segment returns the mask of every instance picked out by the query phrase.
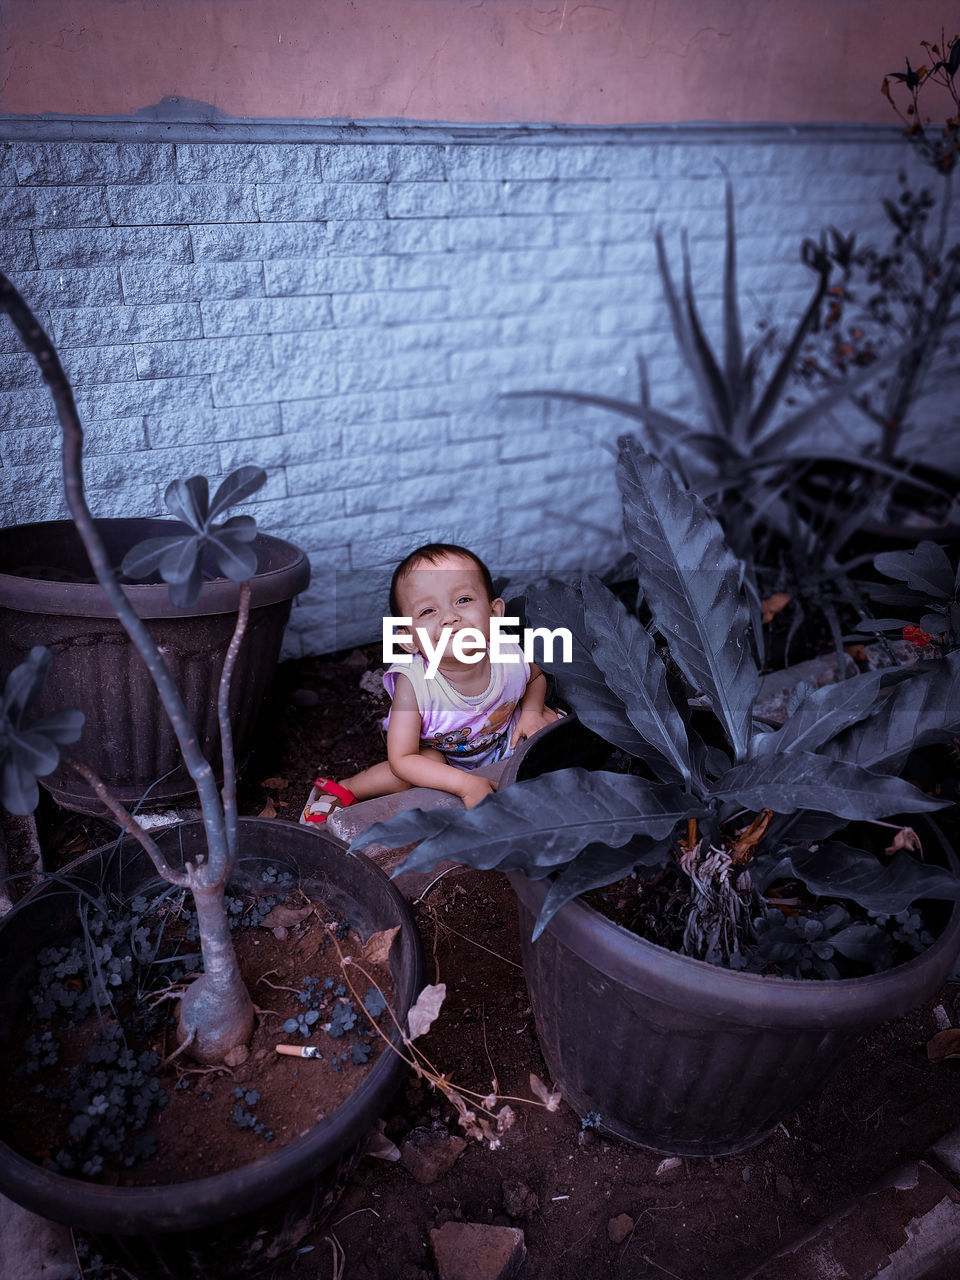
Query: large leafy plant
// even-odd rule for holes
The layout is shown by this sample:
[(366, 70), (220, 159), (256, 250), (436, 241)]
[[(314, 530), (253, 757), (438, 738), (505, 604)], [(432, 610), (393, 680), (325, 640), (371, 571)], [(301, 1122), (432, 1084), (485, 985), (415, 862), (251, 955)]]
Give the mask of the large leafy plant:
[[(837, 950), (870, 967), (890, 963), (890, 934), (881, 921), (850, 915), (849, 903), (880, 916), (896, 916), (918, 898), (960, 898), (960, 876), (919, 862), (906, 851), (885, 862), (836, 835), (845, 824), (937, 809), (942, 805), (896, 775), (912, 749), (960, 730), (960, 654), (952, 654), (931, 670), (897, 684), (879, 701), (881, 674), (867, 673), (799, 696), (786, 723), (776, 731), (753, 719), (759, 680), (739, 563), (701, 499), (678, 485), (667, 468), (624, 437), (618, 463), (626, 536), (652, 623), (648, 630), (600, 582), (588, 577), (577, 587), (551, 582), (527, 594), (528, 623), (572, 630), (572, 662), (552, 666), (561, 693), (586, 726), (618, 752), (621, 768), (563, 768), (498, 791), (469, 811), (407, 812), (367, 830), (354, 845), (418, 843), (402, 869), (428, 870), (445, 858), (552, 880), (535, 930), (537, 935), (572, 897), (635, 873), (641, 883), (669, 872), (679, 875), (684, 899), (683, 950), (697, 957), (731, 965), (764, 967), (817, 941), (819, 963)], [(805, 883), (812, 903), (789, 917), (802, 922), (792, 951), (783, 944), (784, 917), (765, 896), (781, 880)], [(709, 712), (690, 710), (691, 696), (709, 702)], [(825, 916), (821, 898), (837, 900)]]
[[(737, 277), (737, 241), (733, 192), (727, 184), (725, 250), (722, 272), (721, 341), (718, 349), (710, 342), (693, 286), (690, 248), (683, 233), (681, 284), (674, 278), (662, 229), (654, 234), (662, 290), (674, 338), (692, 385), (695, 410), (689, 421), (653, 406), (644, 361), (640, 361), (640, 394), (637, 402), (593, 394), (547, 389), (510, 394), (547, 397), (608, 410), (634, 421), (636, 442), (663, 462), (679, 484), (698, 494), (720, 521), (729, 544), (745, 565), (746, 585), (759, 623), (759, 595), (789, 594), (793, 616), (791, 634), (811, 610), (824, 614), (839, 652), (841, 648), (839, 610), (843, 603), (857, 605), (839, 554), (864, 517), (873, 492), (868, 480), (875, 474), (893, 476), (886, 462), (863, 453), (854, 436), (845, 439), (829, 412), (875, 377), (892, 356), (818, 388), (797, 405), (794, 373), (802, 347), (819, 319), (836, 264), (825, 239), (804, 241), (801, 258), (816, 276), (816, 284), (803, 312), (784, 335), (768, 324), (752, 344), (746, 343), (740, 317)], [(841, 494), (818, 495), (803, 482), (821, 471), (823, 463), (850, 469)]]
[[(83, 434), (70, 386), (54, 347), (11, 282), (0, 273), (0, 307), (9, 314), (24, 343), (34, 355), (53, 396), (61, 428), (64, 489), (69, 509), (99, 584), (148, 669), (175, 732), (186, 768), (196, 785), (206, 837), (205, 855), (178, 868), (169, 863), (155, 841), (84, 763), (69, 761), (125, 830), (139, 842), (165, 881), (191, 890), (196, 908), (204, 969), (181, 997), (178, 1016), (181, 1046), (202, 1062), (219, 1062), (246, 1043), (254, 1027), (254, 1007), (241, 977), (229, 931), (225, 889), (238, 856), (238, 819), (235, 765), (229, 707), (231, 679), (250, 613), (250, 578), (256, 570), (255, 525), (249, 516), (240, 516), (215, 524), (228, 507), (253, 493), (267, 478), (261, 468), (245, 467), (225, 479), (210, 503), (208, 481), (200, 476), (173, 483), (167, 490), (167, 505), (187, 525), (165, 538), (146, 540), (128, 554), (122, 565), (127, 576), (142, 577), (158, 569), (178, 607), (191, 607), (201, 591), (205, 562), (239, 584), (236, 622), (218, 688), (218, 713), (223, 771), (222, 789), (217, 788), (213, 768), (201, 750), (198, 735), (163, 656), (123, 590), (86, 501), (81, 467)], [(77, 740), (83, 723), (80, 712), (64, 711), (30, 722), (29, 709), (42, 687), (50, 661), (47, 651), (37, 649), (8, 677), (0, 714), (0, 799), (13, 813), (27, 813), (37, 804), (37, 780), (57, 766), (60, 745)]]

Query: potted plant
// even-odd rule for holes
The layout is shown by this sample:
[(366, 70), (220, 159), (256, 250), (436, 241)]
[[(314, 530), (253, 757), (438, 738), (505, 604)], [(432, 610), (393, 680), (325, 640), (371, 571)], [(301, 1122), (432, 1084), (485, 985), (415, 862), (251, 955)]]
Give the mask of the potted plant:
[[(238, 817), (229, 691), (250, 615), (255, 528), (249, 516), (212, 524), (230, 500), (252, 491), (260, 477), (252, 468), (224, 484), (208, 506), (206, 481), (196, 477), (172, 488), (188, 527), (131, 551), (125, 564), (136, 574), (157, 567), (182, 607), (191, 607), (200, 591), (202, 556), (211, 545), (238, 591), (238, 605), (216, 696), (218, 726), (223, 758), (223, 785), (219, 789), (189, 712), (165, 659), (119, 582), (106, 547), (85, 500), (81, 470), (82, 432), (68, 383), (49, 340), (9, 281), (0, 275), (0, 301), (38, 361), (54, 397), (63, 435), (63, 477), (68, 504), (97, 581), (151, 675), (198, 794), (203, 821), (174, 827), (161, 838), (148, 834), (82, 758), (64, 761), (90, 787), (128, 835), (119, 855), (80, 869), (81, 885), (66, 899), (59, 883), (29, 894), (0, 924), (2, 1035), (10, 1038), (29, 975), (38, 968), (37, 949), (59, 937), (91, 898), (82, 877), (114, 887), (118, 877), (140, 893), (173, 886), (191, 895), (203, 965), (176, 1003), (177, 1052), (204, 1066), (243, 1063), (256, 1014), (238, 965), (228, 919), (227, 890), (232, 878), (266, 862), (295, 867), (303, 890), (322, 890), (323, 899), (347, 915), (363, 934), (393, 930), (388, 960), (395, 990), (395, 1016), (401, 1023), (420, 986), (420, 944), (408, 905), (371, 862), (345, 856), (341, 847), (291, 823)], [(157, 1267), (143, 1258), (158, 1253), (181, 1258), (173, 1273), (192, 1276), (201, 1235), (213, 1224), (241, 1219), (240, 1230), (257, 1231), (257, 1211), (291, 1189), (307, 1187), (308, 1200), (315, 1194), (315, 1176), (358, 1142), (399, 1083), (405, 1067), (397, 1054), (384, 1052), (353, 1096), (320, 1122), (314, 1086), (303, 1090), (307, 1116), (301, 1136), (242, 1167), (165, 1186), (109, 1186), (86, 1182), (30, 1160), (4, 1143), (0, 1160), (0, 1190), (36, 1213), (127, 1241), (139, 1239), (142, 1274), (155, 1274)], [(61, 747), (78, 739), (84, 717), (78, 711), (59, 711), (32, 718), (51, 659), (39, 646), (10, 674), (0, 709), (0, 800), (15, 813), (26, 813), (38, 802), (37, 780), (57, 767)], [(102, 947), (90, 947), (96, 963), (103, 965)], [(215, 1230), (214, 1253), (225, 1238)]]
[[(122, 570), (123, 593), (161, 651), (199, 736), (200, 748), (221, 774), (216, 690), (233, 632), (240, 591), (238, 575), (249, 581), (250, 605), (243, 646), (238, 653), (229, 713), (235, 751), (241, 763), (252, 741), (255, 721), (277, 661), (292, 600), (309, 582), (309, 564), (303, 552), (283, 539), (256, 532), (246, 515), (222, 521), (223, 512), (258, 489), (266, 477), (259, 468), (244, 467), (225, 479), (211, 502), (200, 478), (170, 484), (165, 501), (178, 522), (144, 518), (98, 519), (95, 523), (110, 565)], [(194, 785), (181, 760), (178, 742), (148, 671), (91, 569), (84, 544), (71, 520), (59, 520), (0, 528), (0, 670), (11, 671), (38, 645), (57, 655), (38, 708), (44, 712), (69, 703), (82, 710), (88, 727), (77, 753), (124, 805), (170, 806), (191, 797)], [(148, 539), (193, 536), (192, 578), (170, 588), (149, 560), (129, 559), (133, 548)], [(44, 787), (65, 807), (102, 816), (106, 810), (77, 773), (62, 765), (44, 777)]]
[[(578, 589), (554, 582), (527, 594), (528, 624), (572, 630), (572, 661), (551, 665), (561, 694), (577, 714), (544, 731), (541, 763), (535, 749), (511, 762), (516, 780), (467, 812), (405, 813), (364, 833), (352, 846), (417, 844), (402, 869), (428, 870), (444, 857), (508, 872), (518, 895), (526, 975), (545, 1059), (565, 1098), (609, 1132), (655, 1149), (686, 1155), (736, 1151), (764, 1136), (811, 1094), (868, 1028), (917, 1004), (944, 979), (960, 944), (960, 908), (931, 907), (928, 924), (941, 932), (933, 943), (909, 910), (915, 901), (949, 903), (960, 896), (955, 862), (943, 867), (912, 856), (917, 838), (901, 823), (873, 825), (894, 815), (923, 814), (942, 805), (897, 775), (913, 748), (958, 733), (960, 652), (881, 691), (881, 674), (873, 671), (817, 690), (799, 689), (783, 728), (773, 730), (752, 718), (759, 681), (739, 563), (701, 499), (679, 487), (667, 468), (624, 437), (618, 463), (625, 532), (651, 622), (648, 630), (598, 581), (587, 578)], [(617, 924), (581, 896), (610, 885)], [(879, 830), (891, 851), (878, 853), (867, 838)]]
[[(765, 324), (754, 343), (746, 344), (741, 322), (737, 280), (737, 244), (733, 189), (727, 183), (725, 251), (722, 272), (722, 339), (716, 350), (707, 336), (692, 283), (691, 257), (685, 234), (682, 247), (682, 285), (674, 278), (662, 229), (655, 231), (655, 246), (663, 295), (675, 342), (687, 372), (697, 415), (687, 419), (652, 405), (644, 361), (639, 360), (640, 392), (637, 402), (590, 394), (551, 389), (506, 393), (513, 397), (545, 397), (604, 409), (633, 421), (637, 443), (662, 460), (678, 483), (698, 494), (719, 521), (731, 548), (743, 563), (744, 585), (753, 614), (756, 640), (762, 652), (764, 613), (772, 619), (769, 600), (789, 608), (776, 619), (778, 627), (790, 619), (779, 666), (790, 660), (790, 645), (798, 628), (818, 615), (827, 625), (842, 670), (842, 616), (857, 616), (861, 604), (840, 553), (869, 513), (876, 476), (887, 483), (900, 473), (888, 460), (870, 455), (853, 433), (840, 431), (829, 412), (877, 378), (902, 349), (820, 386), (799, 405), (791, 391), (791, 378), (802, 347), (819, 319), (836, 268), (825, 238), (804, 241), (801, 257), (817, 278), (803, 313), (782, 338), (774, 325)], [(824, 463), (835, 478), (845, 466), (842, 484), (823, 485)]]

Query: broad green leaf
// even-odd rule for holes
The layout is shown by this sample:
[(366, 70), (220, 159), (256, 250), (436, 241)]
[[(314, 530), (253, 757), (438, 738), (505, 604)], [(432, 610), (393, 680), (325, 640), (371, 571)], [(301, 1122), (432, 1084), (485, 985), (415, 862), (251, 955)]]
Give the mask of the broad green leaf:
[(838, 842), (830, 842), (814, 850), (795, 848), (778, 860), (764, 877), (768, 885), (779, 879), (799, 879), (814, 895), (853, 900), (866, 909), (877, 914), (892, 915), (904, 910), (919, 899), (960, 900), (960, 876), (949, 870), (920, 863), (908, 853), (898, 853), (887, 863), (883, 863), (871, 852), (850, 847)]
[(0, 759), (0, 803), (8, 812), (18, 815), (25, 815), (33, 812), (39, 800), (39, 789), (34, 775), (22, 768), (11, 758)]
[(185, 479), (178, 479), (170, 484), (165, 493), (165, 503), (171, 512), (198, 533), (202, 532), (208, 519), (209, 487), (206, 477), (195, 476)]
[(217, 566), (223, 575), (232, 581), (241, 582), (247, 581), (256, 573), (258, 561), (257, 554), (246, 540), (237, 541), (232, 538), (229, 530), (209, 535), (208, 544), (209, 550)]
[(621, 701), (631, 722), (643, 739), (665, 757), (686, 783), (691, 779), (692, 768), (685, 724), (670, 696), (665, 666), (657, 654), (653, 640), (635, 617), (631, 616), (613, 594), (595, 580), (587, 578), (582, 583), (585, 625), (593, 640), (593, 658), (603, 673), (605, 681)]
[(894, 943), (888, 934), (877, 926), (867, 923), (854, 923), (830, 935), (828, 941), (834, 950), (848, 959), (865, 966), (872, 972), (877, 972), (892, 965), (894, 958)]
[(748, 640), (750, 615), (740, 589), (742, 566), (726, 544), (721, 527), (695, 495), (679, 488), (664, 467), (656, 460), (622, 440), (617, 475), (623, 500), (624, 528), (628, 545), (636, 556), (640, 586), (673, 657), (696, 693), (706, 695), (725, 729), (738, 761), (745, 757), (751, 729), (753, 703), (759, 688), (759, 678)]
[(931, 668), (900, 681), (885, 696), (876, 711), (866, 719), (852, 726), (819, 748), (823, 756), (861, 766), (866, 769), (893, 773), (900, 769), (911, 751), (937, 742), (946, 741), (960, 733), (960, 651), (954, 651), (936, 662)]
[(729, 800), (756, 812), (766, 807), (780, 814), (788, 814), (800, 809), (835, 815), (848, 821), (876, 819), (897, 813), (928, 811), (944, 807), (945, 802), (933, 799), (903, 779), (880, 775), (840, 759), (829, 759), (822, 755), (796, 750), (738, 764), (719, 778), (712, 789), (713, 795), (722, 800)]
[(888, 577), (905, 582), (908, 587), (923, 594), (928, 604), (952, 597), (956, 588), (957, 578), (946, 552), (938, 545), (930, 541), (921, 541), (912, 552), (908, 550), (883, 552), (874, 557), (874, 567)]
[(146, 539), (138, 543), (126, 553), (121, 563), (121, 572), (128, 577), (138, 579), (146, 577), (158, 570), (161, 562), (170, 548), (186, 540), (186, 536), (181, 534)]
[(573, 768), (549, 773), (494, 793), (469, 810), (404, 811), (387, 821), (371, 826), (350, 847), (355, 851), (376, 843), (396, 848), (419, 840), (419, 846), (408, 856), (400, 870), (427, 871), (448, 857), (482, 870), (508, 866), (538, 879), (538, 869), (559, 867), (570, 861), (589, 843), (621, 846), (638, 833), (657, 840), (666, 839), (680, 821), (706, 813), (676, 786), (652, 783), (633, 776)]
[(790, 751), (813, 751), (847, 727), (866, 716), (876, 704), (881, 680), (881, 672), (867, 672), (832, 685), (810, 690), (779, 731), (755, 735), (753, 742), (754, 754), (758, 757)]
[(257, 528), (255, 519), (248, 515), (239, 515), (229, 518), (220, 525), (214, 527), (214, 531), (219, 533), (229, 532), (232, 539), (241, 542), (251, 542), (257, 537)]
[(67, 744), (77, 741), (81, 734), (86, 715), (78, 709), (58, 709), (32, 722), (30, 726), (30, 730), (42, 734), (53, 742), (60, 744)]
[(191, 535), (173, 540), (159, 563), (159, 571), (165, 582), (171, 585), (183, 584), (189, 579), (200, 562), (203, 550), (203, 538)]
[(32, 646), (24, 662), (17, 665), (6, 678), (2, 703), (3, 713), (15, 727), (20, 724), (32, 704), (42, 691), (48, 675), (51, 662), (51, 652), (43, 646)]
[(244, 466), (231, 473), (222, 481), (215, 494), (206, 516), (208, 522), (213, 520), (230, 507), (242, 501), (263, 486), (267, 478), (267, 474), (262, 468), (254, 466)]
[(0, 803), (12, 813), (24, 815), (33, 811), (39, 799), (36, 778), (51, 773), (59, 764), (60, 754), (57, 744), (75, 741), (79, 736), (84, 720), (83, 712), (70, 709), (57, 710), (31, 723), (25, 723), (29, 707), (43, 690), (51, 660), (51, 654), (45, 647), (36, 646), (31, 649), (25, 662), (18, 665), (7, 678), (0, 708)]
[(200, 560), (198, 556), (188, 577), (182, 581), (169, 583), (169, 597), (174, 606), (181, 609), (189, 609), (195, 605), (201, 594), (203, 585), (203, 577)]
[(670, 843), (662, 841), (653, 841), (639, 835), (618, 849), (602, 844), (592, 844), (585, 847), (575, 859), (557, 874), (547, 893), (536, 921), (531, 938), (535, 941), (556, 913), (571, 900), (593, 889), (615, 883), (640, 865), (650, 868), (660, 868), (671, 862)]
[(56, 768), (59, 761), (59, 752), (55, 744), (42, 734), (27, 728), (14, 732), (10, 737), (9, 750), (20, 767), (39, 777), (50, 773)]
[(528, 625), (553, 630), (562, 626), (569, 629), (572, 637), (572, 659), (569, 663), (541, 661), (540, 665), (555, 677), (560, 694), (570, 705), (585, 726), (628, 754), (655, 764), (662, 758), (652, 750), (631, 722), (621, 701), (607, 683), (591, 652), (591, 641), (586, 629), (582, 596), (566, 583), (552, 582), (543, 586), (533, 586), (525, 595)]

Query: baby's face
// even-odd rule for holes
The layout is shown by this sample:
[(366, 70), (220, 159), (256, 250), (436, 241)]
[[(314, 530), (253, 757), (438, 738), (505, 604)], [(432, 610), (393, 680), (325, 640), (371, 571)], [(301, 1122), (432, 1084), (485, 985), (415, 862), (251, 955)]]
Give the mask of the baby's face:
[[(414, 638), (418, 628), (424, 630), (435, 648), (443, 628), (449, 627), (453, 635), (467, 628), (475, 628), (489, 641), (491, 616), (503, 617), (505, 604), (501, 599), (491, 600), (484, 583), (483, 575), (475, 563), (467, 557), (450, 554), (433, 563), (425, 562), (411, 569), (397, 585), (396, 593), (402, 616), (411, 616)], [(417, 641), (413, 651), (420, 651), (423, 646)]]

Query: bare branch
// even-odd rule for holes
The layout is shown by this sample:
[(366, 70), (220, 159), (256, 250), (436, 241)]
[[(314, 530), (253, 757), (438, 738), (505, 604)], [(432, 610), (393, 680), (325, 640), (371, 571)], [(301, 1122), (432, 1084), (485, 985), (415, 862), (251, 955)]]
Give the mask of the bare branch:
[(68, 506), (99, 584), (149, 670), (176, 735), (187, 770), (197, 786), (209, 848), (225, 847), (224, 817), (211, 766), (203, 756), (195, 730), (173, 678), (154, 641), (121, 588), (86, 501), (82, 476), (83, 432), (70, 385), (52, 343), (21, 295), (5, 275), (0, 271), (0, 309), (8, 313), (28, 350), (34, 355), (52, 395), (62, 432), (63, 483)]
[(125, 832), (137, 841), (149, 856), (159, 874), (170, 883), (182, 887), (189, 887), (190, 882), (187, 874), (171, 867), (156, 843), (118, 800), (112, 795), (99, 777), (84, 763), (68, 758), (63, 761), (83, 778), (93, 790), (102, 803), (106, 806)]
[(239, 606), (234, 630), (225, 659), (222, 671), (218, 697), (218, 711), (223, 769), (223, 784), (221, 792), (226, 827), (228, 875), (235, 865), (238, 846), (238, 825), (235, 756), (229, 709), (230, 688), (238, 654), (248, 624), (251, 590), (250, 584), (248, 580), (241, 585)]

